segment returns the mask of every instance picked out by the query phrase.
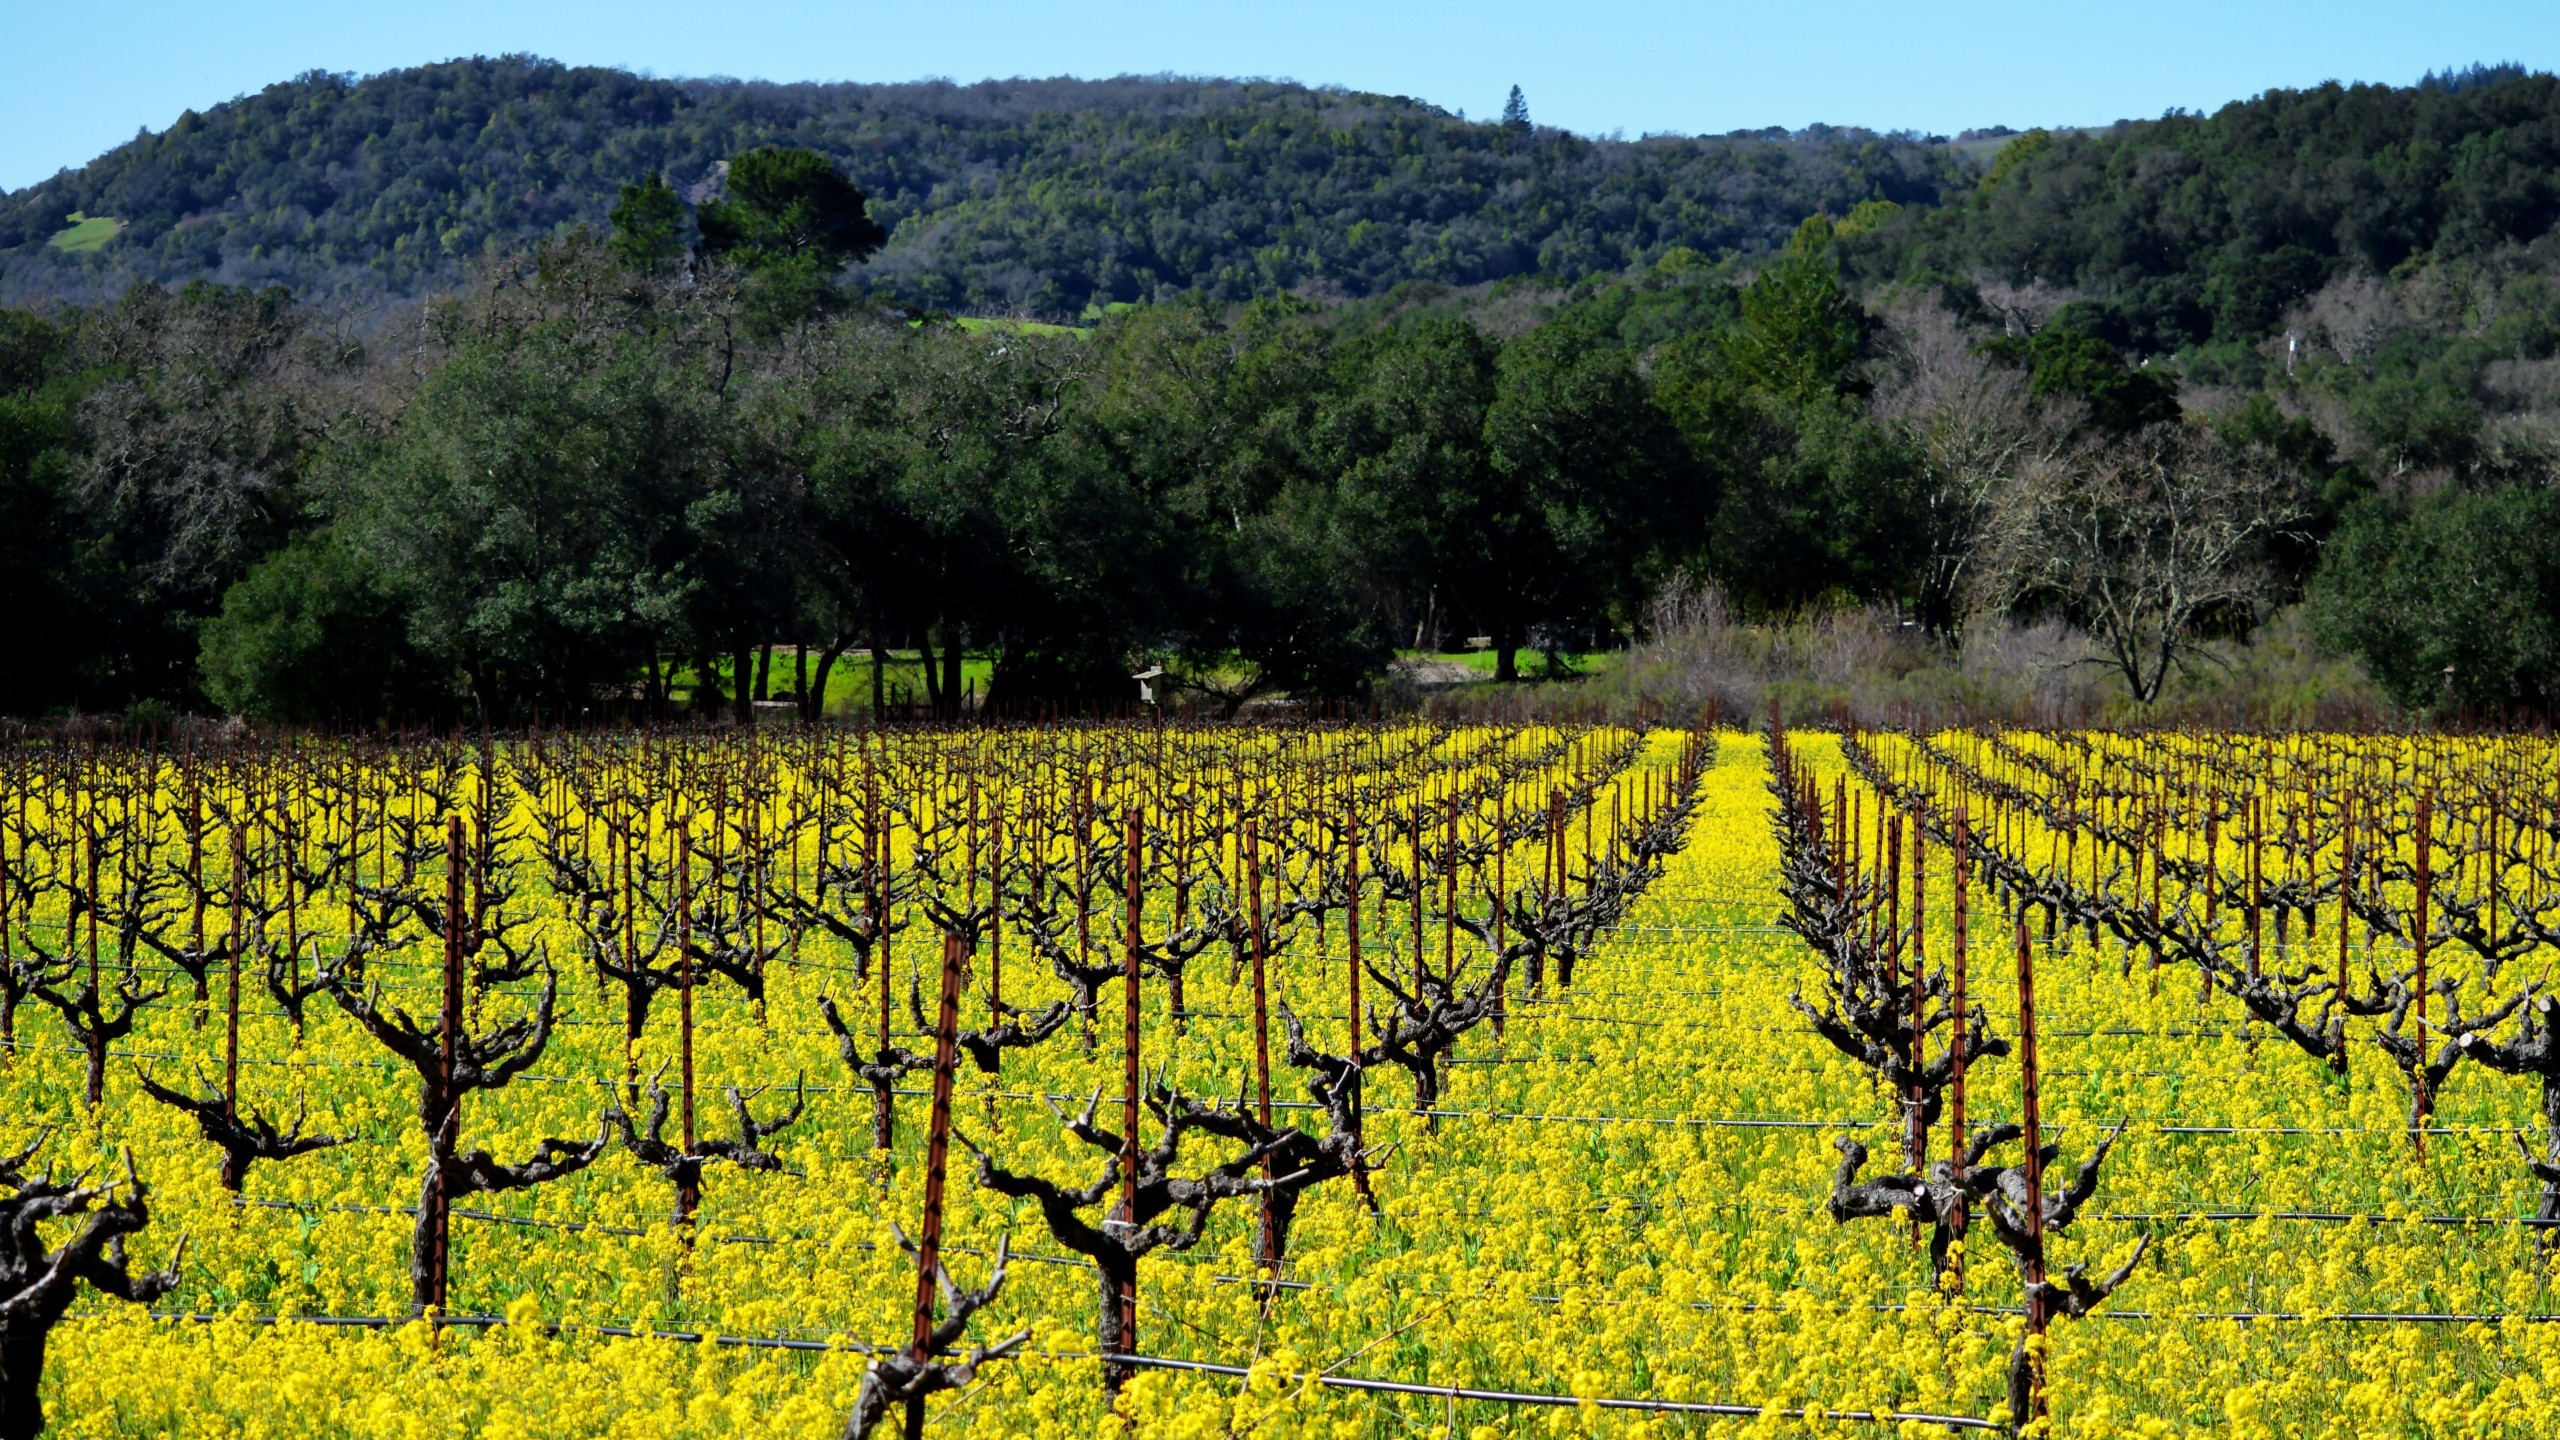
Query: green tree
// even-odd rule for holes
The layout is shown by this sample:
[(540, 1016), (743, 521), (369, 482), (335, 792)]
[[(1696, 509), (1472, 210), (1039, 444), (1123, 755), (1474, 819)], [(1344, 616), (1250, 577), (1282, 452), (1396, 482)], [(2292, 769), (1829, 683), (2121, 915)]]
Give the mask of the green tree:
[(838, 299), (832, 280), (848, 265), (870, 256), (886, 239), (885, 231), (868, 215), (866, 195), (829, 159), (808, 149), (763, 146), (732, 157), (725, 175), (725, 197), (698, 206), (694, 218), (707, 255), (740, 266), (753, 277), (746, 315), (757, 329), (770, 334), (829, 308)]
[(1455, 611), (1485, 625), (1496, 649), (1496, 680), (1516, 680), (1518, 649), (1540, 639), (1552, 660), (1569, 634), (1598, 639), (1640, 594), (1651, 566), (1662, 558), (1684, 508), (1704, 500), (1686, 466), (1676, 432), (1625, 351), (1584, 327), (1551, 323), (1504, 346), (1484, 430), (1490, 485), (1459, 522), (1482, 562), (1454, 567), (1440, 577)]
[(76, 380), (64, 373), (66, 338), (60, 328), (26, 312), (0, 310), (0, 613), (10, 617), (0, 632), (0, 714), (31, 715), (77, 704), (106, 667), (102, 632), (87, 601), (83, 559), (94, 552), (74, 493)]
[(368, 726), (451, 712), (455, 696), (449, 678), (410, 644), (407, 634), (408, 598), (384, 586), (384, 573), (327, 526), (305, 534), (256, 565), (224, 594), (221, 611), (203, 626), (199, 662), (206, 695), (227, 712), (288, 724)]
[(1830, 257), (1830, 223), (1818, 215), (1805, 220), (1783, 256), (1765, 267), (1741, 293), (1741, 320), (1729, 329), (1693, 335), (1669, 348), (1656, 370), (1656, 389), (1701, 471), (1722, 476), (1707, 531), (1703, 565), (1746, 610), (1766, 613), (1840, 597), (1894, 597), (1916, 592), (1928, 534), (1918, 459), (1897, 434), (1873, 422), (1860, 401), (1866, 314), (1842, 288)]
[(2543, 485), (2512, 484), (2481, 490), (2456, 487), (2403, 502), (2371, 497), (2352, 508), (2326, 547), (2309, 591), (2312, 614), (2322, 642), (2356, 655), (2395, 702), (2419, 711), (2468, 712), (2483, 719), (2523, 712), (2549, 716), (2560, 703), (2560, 494)]
[[(471, 705), (494, 717), (577, 714), (647, 675), (662, 694), (661, 666), (737, 634), (738, 581), (757, 567), (726, 544), (741, 502), (726, 480), (726, 358), (718, 348), (687, 342), (716, 319), (642, 304), (608, 277), (616, 266), (597, 238), (581, 232), (547, 246), (533, 282), (494, 288), (435, 316), (445, 356), (379, 440), (347, 452), (322, 481), (340, 535), (405, 603), (408, 637), (421, 653), (466, 682)], [(725, 304), (716, 286), (693, 285), (687, 305)]]
[(1334, 383), (1327, 332), (1304, 303), (1275, 299), (1226, 317), (1196, 303), (1150, 307), (1107, 326), (1086, 444), (1125, 474), (1160, 520), (1164, 565), (1153, 587), (1163, 612), (1154, 630), (1183, 684), (1210, 696), (1230, 713), (1257, 696), (1278, 690), (1313, 699), (1356, 692), (1390, 656), (1364, 536), (1341, 523), (1336, 483), (1317, 434)]
[(1983, 345), (1987, 353), (2027, 370), (2033, 399), (2077, 401), (2087, 406), (2089, 423), (2107, 432), (2125, 434), (2181, 417), (2175, 379), (2129, 366), (2115, 347), (2104, 340), (2057, 324), (2025, 337), (1996, 337)]
[(685, 250), (684, 233), (686, 215), (683, 201), (661, 175), (651, 175), (645, 182), (624, 184), (609, 217), (612, 251), (623, 263), (637, 270), (650, 271), (671, 267), (681, 259)]
[(1855, 370), (1865, 330), (1865, 313), (1842, 287), (1830, 255), (1832, 228), (1828, 217), (1816, 213), (1801, 222), (1782, 255), (1761, 270), (1741, 295), (1742, 322), (1720, 340), (1725, 360), (1737, 383), (1797, 404), (1855, 388)]

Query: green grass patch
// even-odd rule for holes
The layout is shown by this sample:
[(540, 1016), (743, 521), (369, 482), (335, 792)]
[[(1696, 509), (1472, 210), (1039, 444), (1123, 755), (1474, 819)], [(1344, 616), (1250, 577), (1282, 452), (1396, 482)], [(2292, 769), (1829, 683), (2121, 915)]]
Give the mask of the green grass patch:
[(1090, 328), (1064, 325), (1054, 323), (990, 317), (964, 317), (956, 317), (955, 323), (963, 330), (971, 333), (994, 331), (1046, 336), (1085, 336), (1091, 333)]
[[(1518, 654), (1516, 662), (1524, 679), (1580, 677), (1592, 675), (1613, 665), (1618, 657), (1614, 652), (1563, 652), (1558, 657), (1564, 668), (1550, 676), (1542, 651), (1524, 648)], [(1498, 653), (1489, 649), (1440, 652), (1401, 649), (1397, 652), (1399, 659), (1423, 661), (1463, 667), (1488, 680), (1497, 672)]]
[(91, 217), (75, 210), (68, 215), (66, 228), (56, 233), (47, 243), (50, 248), (72, 253), (84, 253), (101, 249), (118, 235), (127, 223), (114, 217), (101, 216)]
[[(823, 713), (838, 718), (870, 713), (872, 690), (872, 661), (867, 648), (845, 651), (829, 674)], [(920, 653), (910, 649), (888, 651), (882, 677), (885, 697), (892, 708), (909, 702), (921, 707), (928, 699)], [(785, 646), (777, 647), (768, 676), (768, 692), (777, 699), (790, 697), (797, 682), (792, 652)], [(986, 654), (964, 654), (963, 687), (984, 698), (992, 676), (994, 656)], [(672, 693), (676, 707), (684, 709), (699, 680), (690, 664), (679, 664), (674, 668)], [(714, 667), (723, 695), (735, 695), (733, 663), (725, 656)], [(811, 651), (810, 668), (814, 680), (817, 655)]]

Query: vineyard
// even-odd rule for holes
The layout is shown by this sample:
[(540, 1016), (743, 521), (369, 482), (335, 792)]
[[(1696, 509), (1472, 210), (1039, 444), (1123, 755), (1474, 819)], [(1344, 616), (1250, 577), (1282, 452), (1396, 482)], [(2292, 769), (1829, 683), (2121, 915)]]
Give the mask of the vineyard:
[(1118, 725), (16, 746), (0, 779), (0, 1435), (1478, 1435), (1586, 1433), (2549, 1434), (2560, 1428), (2560, 1331), (2546, 1267), (2560, 1224), (2560, 1053), (2544, 988), (2560, 943), (2560, 761), (2547, 739), (1741, 730), (1695, 726)]

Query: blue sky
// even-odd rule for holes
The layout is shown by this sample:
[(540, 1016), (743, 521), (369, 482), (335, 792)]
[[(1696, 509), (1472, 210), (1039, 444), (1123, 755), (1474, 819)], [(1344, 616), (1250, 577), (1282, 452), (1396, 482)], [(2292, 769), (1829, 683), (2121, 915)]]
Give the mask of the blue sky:
[(1973, 126), (2104, 123), (2335, 78), (2406, 83), (2431, 69), (2504, 58), (2560, 70), (2560, 3), (2152, 1), (2143, 5), (1940, 3), (1511, 3), (1104, 3), (712, 3), (432, 0), (392, 5), (301, 0), (0, 0), (0, 187), (22, 187), (178, 116), (312, 68), (367, 73), (465, 54), (520, 51), (675, 76), (721, 74), (782, 80), (1180, 73), (1279, 77), (1409, 95), (1481, 116), (1498, 109), (1511, 83), (1523, 86), (1535, 119), (1587, 133), (1699, 132), (1819, 121), (1950, 133)]

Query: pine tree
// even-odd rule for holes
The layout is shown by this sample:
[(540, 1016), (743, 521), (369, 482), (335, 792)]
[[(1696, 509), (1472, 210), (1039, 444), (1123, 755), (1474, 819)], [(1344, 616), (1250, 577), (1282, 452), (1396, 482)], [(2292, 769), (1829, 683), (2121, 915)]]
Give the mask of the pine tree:
[(1532, 127), (1522, 89), (1516, 84), (1511, 87), (1499, 121), (1504, 128), (1514, 131), (1525, 132)]

